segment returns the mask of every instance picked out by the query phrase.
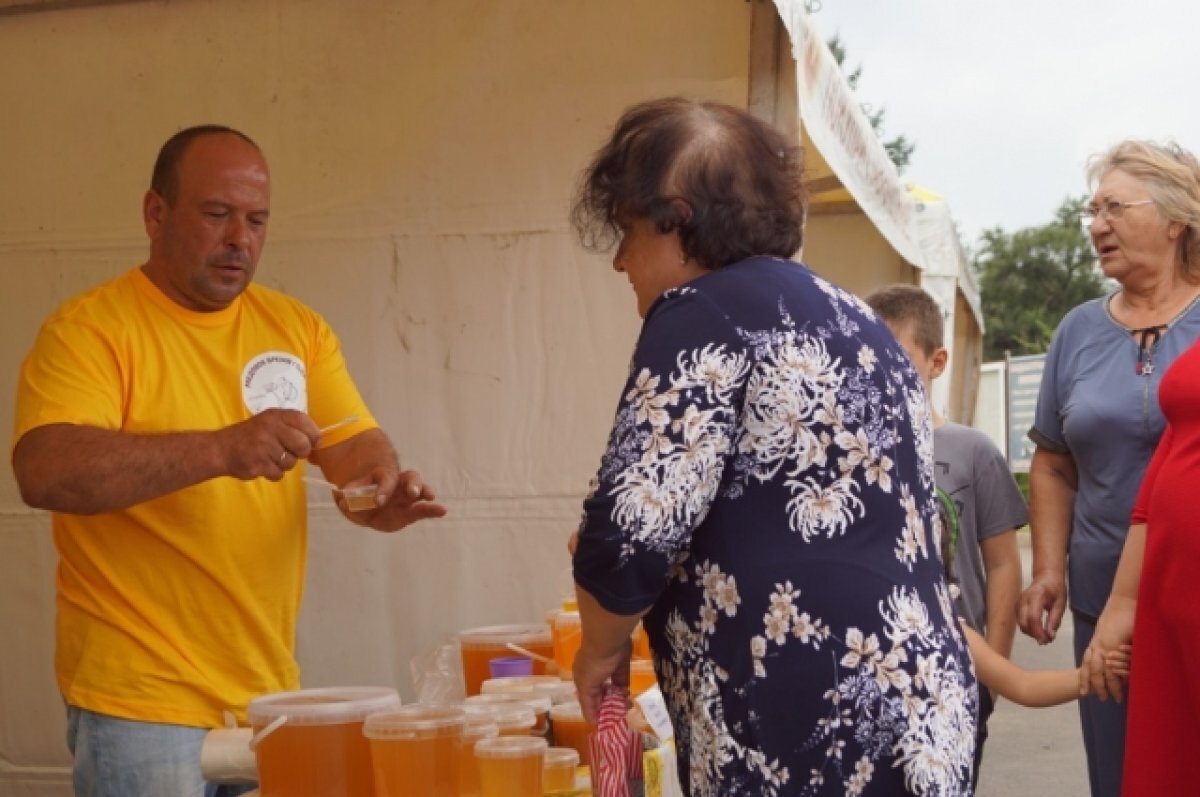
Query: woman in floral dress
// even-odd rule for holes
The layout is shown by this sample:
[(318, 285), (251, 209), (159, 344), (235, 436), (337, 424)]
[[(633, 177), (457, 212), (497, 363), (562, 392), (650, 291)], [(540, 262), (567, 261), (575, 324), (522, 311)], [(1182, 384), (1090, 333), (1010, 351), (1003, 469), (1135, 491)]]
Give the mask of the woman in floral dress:
[(673, 98), (632, 107), (586, 172), (573, 217), (585, 245), (599, 249), (618, 241), (613, 267), (630, 279), (644, 321), (605, 456), (586, 504), (573, 564), (584, 630), (574, 675), (590, 717), (606, 683), (628, 684), (629, 634), (641, 617), (650, 635), (656, 670), (674, 723), (681, 781), (689, 795), (969, 795), (977, 693), (969, 656), (957, 626), (941, 570), (932, 468), (932, 436), (925, 394), (909, 360), (889, 332), (858, 299), (787, 258), (800, 248), (804, 211), (801, 153), (773, 129), (738, 108)]

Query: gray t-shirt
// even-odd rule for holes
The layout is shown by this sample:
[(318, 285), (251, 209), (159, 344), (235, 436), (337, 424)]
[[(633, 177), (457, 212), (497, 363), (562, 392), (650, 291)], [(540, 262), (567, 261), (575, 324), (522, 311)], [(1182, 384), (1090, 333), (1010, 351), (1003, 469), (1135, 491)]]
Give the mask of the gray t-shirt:
[(969, 625), (982, 634), (986, 632), (986, 576), (981, 549), (982, 541), (1025, 525), (1029, 521), (1025, 502), (1003, 455), (983, 432), (958, 424), (947, 422), (934, 430), (935, 483), (951, 499), (958, 514), (959, 530), (953, 561), (953, 573), (960, 589), (958, 610)]
[(1166, 423), (1156, 398), (1161, 377), (1171, 363), (1200, 337), (1200, 301), (1194, 302), (1174, 319), (1150, 350), (1149, 362), (1153, 367), (1139, 374), (1139, 340), (1108, 313), (1109, 296), (1079, 305), (1066, 315), (1055, 332), (1045, 364), (1034, 422), (1028, 436), (1043, 449), (1072, 455), (1079, 475), (1069, 547), (1068, 577), (1071, 608), (1095, 618), (1101, 613), (1110, 592), (1140, 483)]

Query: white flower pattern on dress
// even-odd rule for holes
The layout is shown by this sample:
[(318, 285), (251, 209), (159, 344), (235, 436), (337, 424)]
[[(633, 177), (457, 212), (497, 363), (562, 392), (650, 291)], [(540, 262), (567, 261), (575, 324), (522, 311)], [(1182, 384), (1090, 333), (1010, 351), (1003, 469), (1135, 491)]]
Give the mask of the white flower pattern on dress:
[[(674, 722), (685, 782), (692, 796), (870, 794), (899, 778), (912, 795), (969, 794), (975, 703), (973, 675), (944, 584), (938, 561), (930, 415), (923, 390), (903, 352), (875, 328), (874, 317), (857, 298), (811, 274), (814, 286), (829, 299), (828, 315), (798, 323), (781, 297), (777, 305), (778, 324), (752, 327), (730, 317), (713, 322), (708, 298), (691, 286), (666, 292), (661, 303), (693, 300), (697, 315), (725, 328), (708, 342), (661, 355), (656, 361), (637, 357), (599, 477), (621, 569), (649, 554), (659, 555), (668, 578), (659, 625), (652, 630), (661, 685)], [(781, 558), (767, 584), (760, 570), (740, 571), (731, 550), (757, 533), (774, 534), (788, 556), (829, 555), (830, 546), (868, 542), (891, 560), (877, 564), (889, 576), (844, 619), (839, 604), (787, 571)], [(786, 742), (757, 732), (768, 707), (756, 695), (785, 695), (799, 672), (821, 710), (791, 718)], [(777, 517), (770, 529), (739, 525), (741, 503)], [(719, 505), (721, 537), (698, 537)], [(887, 510), (872, 522), (871, 509)]]

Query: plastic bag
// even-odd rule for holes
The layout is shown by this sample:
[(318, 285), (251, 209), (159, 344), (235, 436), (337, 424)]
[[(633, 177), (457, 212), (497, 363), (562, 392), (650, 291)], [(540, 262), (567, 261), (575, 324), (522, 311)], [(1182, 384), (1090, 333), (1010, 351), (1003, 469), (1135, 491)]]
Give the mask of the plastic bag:
[(460, 649), (457, 640), (452, 638), (414, 657), (410, 662), (410, 667), (414, 691), (418, 702), (433, 705), (442, 705), (460, 703), (465, 699), (465, 691)]
[(601, 701), (598, 713), (596, 728), (589, 741), (591, 764), (592, 793), (597, 797), (640, 797), (643, 793), (643, 775), (642, 760), (643, 752), (642, 735), (628, 727), (626, 719), (627, 713), (625, 691), (609, 684)]

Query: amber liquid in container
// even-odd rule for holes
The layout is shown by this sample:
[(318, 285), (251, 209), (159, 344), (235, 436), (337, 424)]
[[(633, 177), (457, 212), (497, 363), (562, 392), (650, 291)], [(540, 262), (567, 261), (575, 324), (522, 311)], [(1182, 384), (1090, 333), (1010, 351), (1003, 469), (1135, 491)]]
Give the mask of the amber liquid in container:
[(568, 795), (573, 794), (575, 785), (575, 773), (580, 761), (579, 753), (572, 748), (556, 747), (551, 747), (546, 750), (543, 762), (543, 795)]
[(481, 797), (542, 797), (543, 758), (547, 745), (545, 740), (532, 737), (502, 737), (486, 739), (475, 744), (475, 755), (479, 768)]
[(498, 737), (499, 733), (497, 726), (489, 722), (482, 722), (477, 718), (468, 717), (467, 723), (464, 727), (459, 754), (458, 771), (458, 797), (481, 797), (481, 788), (479, 780), (479, 769), (474, 750), (475, 743), (483, 739)]
[[(491, 678), (489, 661), (494, 658), (505, 658), (520, 655), (506, 646), (510, 642), (534, 654), (550, 659), (553, 655), (553, 645), (549, 630), (544, 624), (524, 625), (492, 626), (466, 630), (458, 635), (461, 652), (465, 689), (468, 696), (480, 694), (482, 682)], [(533, 672), (536, 676), (545, 674), (545, 663), (533, 660)]]
[(400, 708), (400, 700), (395, 690), (377, 687), (333, 687), (267, 695), (251, 701), (248, 712), (250, 724), (256, 735), (253, 743), (258, 767), (260, 794), (264, 797), (309, 797), (331, 795), (373, 795), (375, 791), (369, 744), (363, 734), (364, 721), (369, 714)]
[(375, 784), (375, 797), (459, 797), (459, 768), (466, 713), (460, 708), (415, 705), (401, 708), (397, 711), (370, 715), (364, 725), (363, 732), (369, 741)]
[(550, 713), (554, 746), (571, 748), (578, 751), (582, 765), (590, 765), (590, 756), (588, 748), (589, 738), (593, 730), (584, 720), (581, 708), (578, 703), (563, 703), (552, 707)]
[(362, 736), (363, 722), (286, 727), (275, 730), (258, 748), (260, 794), (264, 797), (305, 797), (309, 795), (374, 794), (374, 782), (369, 753)]
[(574, 660), (580, 648), (582, 639), (580, 615), (578, 611), (561, 611), (556, 614), (552, 639), (553, 655), (561, 676), (566, 679), (571, 676)]

